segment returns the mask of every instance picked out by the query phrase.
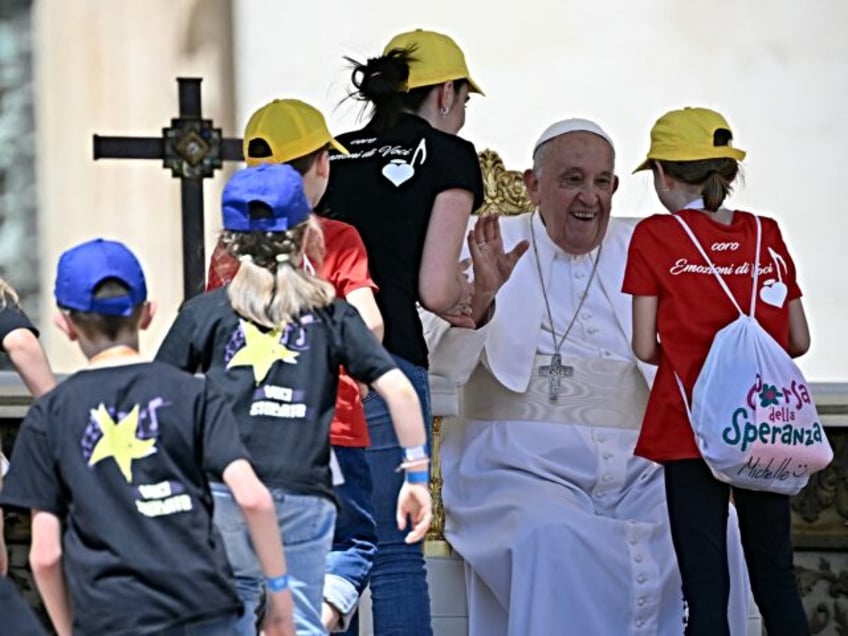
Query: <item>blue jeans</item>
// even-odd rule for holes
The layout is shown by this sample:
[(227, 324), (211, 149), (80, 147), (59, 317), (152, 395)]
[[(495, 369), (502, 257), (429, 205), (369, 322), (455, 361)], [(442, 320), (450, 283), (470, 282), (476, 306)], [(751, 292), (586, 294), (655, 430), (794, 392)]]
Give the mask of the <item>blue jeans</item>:
[(333, 446), (345, 482), (334, 489), (339, 502), (339, 508), (332, 548), (327, 559), (327, 573), (324, 586), (324, 598), (340, 612), (342, 618), (341, 625), (346, 627), (353, 617), (360, 596), (367, 585), (377, 547), (376, 525), (371, 501), (372, 485), (371, 475), (364, 448)]
[[(298, 635), (325, 635), (326, 631), (321, 622), (322, 595), (327, 555), (331, 545), (336, 514), (335, 505), (324, 497), (289, 493), (278, 489), (269, 489), (274, 500), (278, 521), (282, 535), (294, 606), (294, 620)], [(222, 536), (228, 559), (233, 570), (238, 594), (244, 605), (245, 612), (238, 624), (238, 633), (242, 636), (255, 636), (256, 615), (264, 590), (264, 577), (250, 539), (246, 523), (239, 507), (224, 484), (212, 483), (211, 488), (214, 499), (213, 522)]]
[[(374, 391), (364, 398), (364, 407), (372, 444), (366, 451), (374, 485), (372, 498), (377, 526), (378, 548), (371, 575), (370, 587), (371, 591), (374, 634), (378, 636), (432, 636), (429, 592), (421, 543), (409, 546), (403, 541), (409, 530), (398, 531), (396, 516), (397, 497), (404, 478), (403, 472), (395, 472), (402, 459), (402, 454), (386, 404)], [(428, 372), (425, 368), (414, 365), (402, 358), (393, 356), (399, 368), (413, 384), (420, 400), (429, 440), (431, 424)]]
[(214, 618), (195, 621), (181, 626), (170, 628), (159, 633), (159, 636), (238, 636), (237, 625), (239, 618), (236, 614), (232, 614)]

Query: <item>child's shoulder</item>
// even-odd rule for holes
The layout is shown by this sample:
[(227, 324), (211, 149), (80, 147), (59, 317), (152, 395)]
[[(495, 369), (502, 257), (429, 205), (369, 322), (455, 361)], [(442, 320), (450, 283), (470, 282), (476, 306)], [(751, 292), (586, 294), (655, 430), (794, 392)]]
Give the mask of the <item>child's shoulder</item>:
[(40, 399), (49, 400), (56, 404), (81, 401), (89, 402), (113, 399), (118, 395), (126, 395), (140, 389), (144, 392), (156, 392), (187, 397), (192, 394), (203, 390), (203, 379), (164, 362), (154, 361), (148, 361), (127, 365), (78, 370)]
[(223, 307), (229, 307), (229, 301), (227, 293), (227, 285), (199, 294), (188, 299), (181, 306), (180, 311), (197, 311), (206, 312), (218, 306)]

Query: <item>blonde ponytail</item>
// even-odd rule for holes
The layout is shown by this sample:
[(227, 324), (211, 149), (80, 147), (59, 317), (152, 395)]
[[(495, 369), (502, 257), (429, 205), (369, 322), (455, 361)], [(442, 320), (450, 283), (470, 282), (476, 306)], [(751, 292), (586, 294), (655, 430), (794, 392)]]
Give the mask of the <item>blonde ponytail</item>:
[(0, 308), (5, 308), (9, 299), (15, 305), (19, 305), (19, 298), (16, 290), (1, 277), (0, 278)]
[(302, 270), (301, 266), (304, 246), (310, 243), (310, 234), (322, 230), (311, 215), (306, 222), (285, 232), (224, 232), (221, 239), (231, 254), (240, 259), (241, 266), (228, 287), (228, 296), (234, 310), (243, 317), (258, 325), (270, 328), (281, 328), (292, 321), (303, 311), (325, 306), (331, 303), (335, 295), (333, 286)]

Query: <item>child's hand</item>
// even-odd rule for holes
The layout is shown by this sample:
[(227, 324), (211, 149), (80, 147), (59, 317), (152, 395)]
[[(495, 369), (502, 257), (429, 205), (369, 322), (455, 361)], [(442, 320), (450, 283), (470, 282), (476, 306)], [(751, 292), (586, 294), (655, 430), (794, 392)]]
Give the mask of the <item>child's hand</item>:
[(269, 593), (267, 599), (268, 606), (266, 610), (266, 616), (262, 632), (266, 636), (296, 636), (293, 618), (293, 601), (290, 589), (286, 589), (279, 592)]
[(405, 481), (398, 495), (397, 520), (399, 530), (404, 530), (407, 525), (407, 515), (412, 519), (412, 529), (404, 540), (408, 545), (423, 540), (432, 522), (432, 504), (428, 484), (411, 484)]

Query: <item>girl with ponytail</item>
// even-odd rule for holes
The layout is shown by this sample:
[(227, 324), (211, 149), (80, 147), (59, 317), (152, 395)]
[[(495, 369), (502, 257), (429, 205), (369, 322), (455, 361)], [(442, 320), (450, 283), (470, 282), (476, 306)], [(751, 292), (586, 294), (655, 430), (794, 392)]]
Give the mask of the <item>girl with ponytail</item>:
[[(794, 575), (790, 525), (790, 503), (787, 495), (738, 488), (715, 478), (699, 452), (681, 391), (689, 400), (716, 333), (739, 316), (714, 276), (713, 264), (740, 307), (754, 306), (757, 321), (793, 358), (806, 352), (811, 342), (794, 266), (776, 221), (724, 205), (746, 153), (733, 146), (731, 128), (722, 115), (708, 108), (686, 108), (665, 113), (652, 127), (650, 153), (636, 171), (651, 169), (658, 199), (671, 214), (657, 214), (642, 220), (633, 230), (622, 291), (633, 295), (633, 351), (642, 361), (659, 365), (634, 454), (663, 464), (671, 533), (681, 572), (683, 593), (689, 610), (685, 636), (730, 636), (727, 613), (730, 588), (742, 582), (732, 581), (728, 570), (726, 532), (731, 491), (738, 515), (742, 541), (754, 597), (770, 636), (802, 636), (810, 633)], [(759, 278), (753, 277), (754, 262), (759, 262)], [(752, 280), (759, 286), (753, 303)], [(704, 248), (701, 253), (687, 232)]]
[[(156, 357), (191, 372), (201, 372), (227, 396), (239, 423), (242, 438), (252, 457), (256, 473), (274, 497), (286, 554), (298, 634), (326, 634), (321, 619), (325, 561), (332, 542), (336, 511), (331, 470), (329, 430), (335, 404), (340, 364), (356, 380), (368, 385), (388, 403), (397, 436), (409, 454), (400, 466), (407, 478), (397, 500), (398, 527), (411, 526), (410, 541), (421, 541), (429, 527), (431, 516), (425, 429), (417, 394), (352, 306), (334, 297), (333, 286), (316, 277), (307, 251), (320, 254), (321, 232), (311, 212), (300, 174), (288, 164), (265, 164), (237, 171), (223, 189), (223, 246), (241, 263), (231, 283), (185, 302)], [(239, 626), (241, 634), (254, 634), (253, 615), (260, 603), (264, 583), (241, 513), (224, 485), (213, 483), (214, 519), (222, 535), (246, 613)]]

